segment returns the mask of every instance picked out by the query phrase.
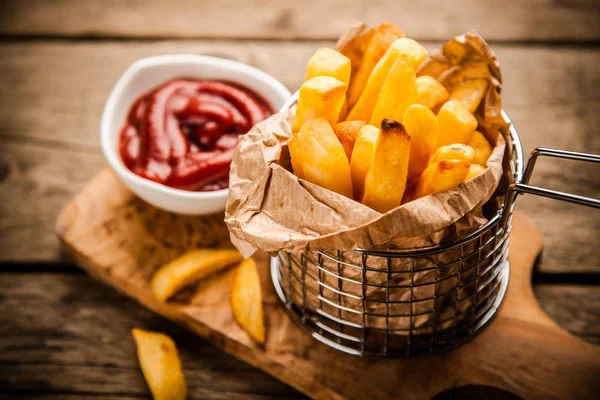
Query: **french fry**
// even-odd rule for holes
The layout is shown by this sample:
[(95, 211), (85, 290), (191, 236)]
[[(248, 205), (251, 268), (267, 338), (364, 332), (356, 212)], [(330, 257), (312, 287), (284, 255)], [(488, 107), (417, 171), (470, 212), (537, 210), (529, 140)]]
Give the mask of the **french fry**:
[(418, 43), (411, 39), (405, 38), (401, 38), (394, 41), (373, 69), (364, 89), (357, 102), (348, 115), (348, 119), (353, 120), (358, 120), (369, 121), (370, 119), (383, 86), (392, 68), (398, 59), (405, 61), (409, 66), (415, 70), (418, 68), (427, 56), (427, 51)]
[(170, 337), (161, 333), (151, 332), (135, 328), (132, 333), (137, 349), (137, 353), (141, 369), (153, 396), (154, 400), (182, 400), (186, 398), (187, 391), (181, 364), (175, 344)]
[(355, 142), (358, 136), (360, 130), (366, 123), (363, 121), (345, 121), (337, 123), (334, 127), (334, 132), (343, 146), (347, 157), (350, 161)]
[(358, 201), (362, 198), (364, 187), (365, 178), (370, 168), (372, 161), (375, 147), (379, 133), (379, 129), (371, 125), (364, 125), (360, 130), (352, 152), (350, 164), (354, 199)]
[(362, 203), (375, 210), (384, 213), (400, 205), (405, 190), (407, 177), (410, 146), (410, 137), (403, 125), (396, 121), (384, 119), (381, 124), (381, 129), (375, 147), (371, 165), (365, 179)]
[(350, 73), (352, 78), (356, 72), (359, 68), (362, 63), (363, 57), (369, 43), (376, 32), (375, 29), (370, 29), (362, 34), (355, 37), (344, 45), (339, 51), (344, 55), (350, 59), (352, 72)]
[(330, 48), (321, 48), (316, 51), (307, 64), (306, 76), (305, 80), (309, 80), (315, 77), (322, 76), (330, 76), (348, 85), (350, 81), (351, 69), (351, 62), (349, 58), (338, 52)]
[(460, 101), (456, 100), (449, 100), (442, 106), (437, 115), (439, 123), (439, 133), (437, 142), (435, 147), (436, 149), (440, 147), (456, 143), (460, 143), (465, 144), (469, 142), (478, 124), (476, 119)]
[(407, 109), (402, 123), (410, 136), (410, 152), (408, 168), (408, 181), (418, 178), (427, 166), (438, 136), (439, 130), (439, 124), (437, 118), (430, 109), (423, 105), (417, 104), (413, 104)]
[(487, 162), (492, 152), (492, 147), (484, 135), (480, 131), (475, 131), (470, 140), (469, 145), (474, 149), (475, 155), (474, 153), (473, 163), (478, 164), (482, 166), (487, 166)]
[(449, 98), (458, 100), (472, 113), (474, 113), (479, 105), (488, 87), (488, 82), (484, 79), (476, 79), (465, 83), (453, 90)]
[(370, 125), (379, 126), (384, 119), (388, 119), (398, 121), (402, 121), (405, 113), (408, 107), (416, 102), (417, 90), (415, 72), (408, 64), (401, 59), (398, 59), (390, 71), (383, 85), (370, 120)]
[(258, 271), (256, 263), (252, 258), (248, 258), (239, 265), (232, 283), (230, 300), (234, 317), (244, 330), (255, 340), (261, 344), (265, 342), (265, 329), (263, 311), (260, 277)]
[(303, 160), (303, 165), (304, 179), (312, 183), (350, 198), (352, 198), (352, 183), (349, 162), (344, 149), (329, 123), (323, 118), (310, 119), (301, 127), (300, 131), (296, 134), (298, 138), (298, 144)]
[(418, 181), (412, 198), (413, 200), (435, 193), (443, 192), (454, 189), (459, 185), (464, 182), (467, 175), (470, 169), (470, 162), (462, 160), (442, 160), (442, 161), (434, 163), (425, 169)]
[(438, 162), (445, 160), (463, 160), (472, 163), (474, 158), (475, 153), (472, 147), (467, 145), (456, 143), (458, 144), (447, 145), (449, 146), (443, 146), (436, 150), (430, 161), (432, 164)]
[(441, 83), (431, 76), (425, 75), (416, 78), (417, 88), (417, 103), (425, 106), (431, 109), (444, 102), (449, 98), (449, 94), (445, 87)]
[(304, 179), (303, 160), (302, 152), (300, 147), (298, 143), (298, 139), (296, 133), (290, 139), (287, 144), (290, 154), (291, 161), (293, 172), (299, 179)]
[(487, 167), (477, 164), (471, 164), (469, 172), (465, 178), (465, 182), (478, 176), (484, 172), (487, 168)]
[(229, 249), (199, 249), (184, 254), (161, 267), (154, 275), (151, 282), (152, 290), (157, 299), (164, 302), (181, 289), (224, 268), (241, 261), (243, 258), (237, 250)]
[(374, 67), (383, 56), (392, 43), (399, 38), (404, 37), (404, 33), (396, 26), (387, 22), (383, 22), (376, 30), (365, 50), (359, 68), (352, 78), (347, 95), (349, 107), (352, 108), (359, 98), (364, 89)]
[(315, 118), (325, 118), (332, 126), (337, 123), (342, 106), (345, 99), (345, 94), (347, 85), (337, 79), (327, 76), (318, 76), (307, 81), (302, 85), (299, 91), (299, 98), (296, 111), (296, 115), (292, 125), (293, 132), (297, 132), (300, 128), (307, 120)]

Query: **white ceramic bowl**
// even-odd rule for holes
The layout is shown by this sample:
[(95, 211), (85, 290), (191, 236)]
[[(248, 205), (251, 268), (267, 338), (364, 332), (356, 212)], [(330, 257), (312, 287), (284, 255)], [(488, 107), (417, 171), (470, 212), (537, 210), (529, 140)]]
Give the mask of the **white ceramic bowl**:
[(159, 208), (180, 214), (203, 215), (224, 211), (229, 189), (207, 192), (195, 192), (176, 189), (145, 179), (131, 172), (123, 163), (118, 153), (119, 133), (131, 105), (142, 94), (169, 80), (176, 78), (191, 78), (225, 80), (239, 83), (261, 95), (277, 112), (292, 95), (279, 81), (264, 72), (244, 64), (220, 58), (196, 55), (165, 55), (142, 59), (131, 65), (120, 78), (113, 89), (105, 105), (101, 121), (100, 136), (102, 149), (110, 167), (127, 187), (142, 199)]

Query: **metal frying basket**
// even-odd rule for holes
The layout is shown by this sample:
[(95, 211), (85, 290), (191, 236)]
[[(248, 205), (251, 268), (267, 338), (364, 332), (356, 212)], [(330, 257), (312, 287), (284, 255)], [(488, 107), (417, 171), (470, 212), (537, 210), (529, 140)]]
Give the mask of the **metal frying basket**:
[[(532, 152), (526, 167), (523, 172), (523, 153), (518, 134), (507, 115), (503, 111), (503, 116), (510, 125), (507, 148), (512, 179), (503, 207), (483, 226), (468, 236), (448, 244), (411, 250), (375, 251), (358, 249), (351, 251), (306, 251), (299, 256), (281, 250), (271, 262), (272, 277), (275, 288), (287, 311), (302, 328), (318, 340), (334, 348), (353, 355), (381, 357), (400, 357), (437, 352), (452, 348), (472, 338), (492, 319), (504, 297), (509, 279), (508, 247), (515, 201), (518, 193), (528, 193), (593, 207), (600, 208), (600, 200), (592, 199), (532, 186), (528, 184), (538, 157), (543, 156), (600, 163), (600, 156), (559, 150), (539, 148)], [(281, 110), (290, 109), (296, 104), (297, 94)]]

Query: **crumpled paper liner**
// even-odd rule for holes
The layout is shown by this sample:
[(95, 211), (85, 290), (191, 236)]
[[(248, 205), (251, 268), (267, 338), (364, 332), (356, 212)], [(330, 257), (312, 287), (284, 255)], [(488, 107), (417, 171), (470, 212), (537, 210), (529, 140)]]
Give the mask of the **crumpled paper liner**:
[[(384, 214), (375, 211), (355, 201), (300, 179), (291, 173), (290, 157), (286, 144), (291, 135), (292, 110), (285, 110), (258, 124), (241, 138), (231, 166), (229, 195), (225, 218), (233, 243), (246, 258), (259, 249), (274, 256), (281, 251), (290, 253), (300, 275), (318, 277), (313, 282), (292, 280), (290, 290), (305, 294), (302, 301), (308, 309), (323, 308), (323, 303), (318, 300), (320, 282), (348, 293), (353, 297), (340, 296), (334, 292), (319, 295), (350, 309), (361, 310), (363, 300), (353, 298), (362, 296), (362, 286), (347, 282), (361, 280), (364, 272), (331, 260), (321, 260), (321, 266), (332, 273), (321, 276), (315, 264), (300, 261), (319, 259), (316, 250), (334, 253), (350, 265), (361, 266), (361, 255), (352, 249), (407, 249), (431, 246), (464, 236), (487, 222), (481, 207), (499, 190), (503, 195), (506, 184), (499, 185), (503, 176), (509, 177), (508, 159), (505, 155), (507, 126), (501, 116), (501, 72), (495, 56), (483, 39), (473, 30), (449, 41), (438, 51), (431, 54), (418, 71), (418, 75), (433, 75), (450, 90), (470, 79), (483, 78), (489, 81), (488, 91), (475, 113), (481, 130), (493, 146), (486, 172), (448, 192), (433, 194), (402, 205)], [(396, 329), (428, 325), (440, 304), (423, 302), (418, 307), (432, 311), (417, 319), (385, 318), (386, 324)], [(388, 281), (393, 286), (406, 280), (407, 273), (378, 273), (369, 270), (367, 280), (377, 285)], [(409, 292), (406, 288), (394, 289), (399, 300), (425, 298), (428, 285), (422, 285)], [(387, 289), (369, 285), (364, 293), (367, 299), (385, 298)], [(338, 49), (366, 30), (363, 25), (352, 28), (338, 43)], [(443, 252), (427, 263), (440, 266), (452, 263), (452, 256)], [(418, 285), (431, 278), (432, 271), (422, 272), (412, 272), (412, 283)], [(451, 279), (446, 285), (436, 285), (437, 290), (457, 288), (449, 301), (456, 301), (460, 290)], [(382, 257), (370, 257), (373, 267), (383, 269), (389, 259)], [(374, 302), (367, 306), (391, 315), (385, 304)], [(342, 317), (358, 323), (363, 317), (359, 314), (344, 312)], [(461, 307), (467, 309), (473, 305), (472, 298), (467, 296)], [(503, 200), (495, 198), (493, 209), (497, 210)], [(405, 269), (410, 260), (398, 259)], [(336, 277), (338, 273), (349, 280), (344, 282)], [(450, 324), (458, 322), (456, 317)]]

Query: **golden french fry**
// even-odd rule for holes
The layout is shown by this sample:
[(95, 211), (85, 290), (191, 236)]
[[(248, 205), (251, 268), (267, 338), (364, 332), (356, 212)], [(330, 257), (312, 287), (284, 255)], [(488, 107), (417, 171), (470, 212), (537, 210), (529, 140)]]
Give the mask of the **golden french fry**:
[(315, 77), (322, 76), (329, 76), (339, 80), (347, 85), (349, 84), (351, 72), (351, 62), (349, 58), (338, 52), (330, 48), (321, 48), (314, 53), (307, 65), (306, 76), (305, 80), (309, 80)]
[(256, 263), (252, 258), (248, 258), (239, 265), (232, 283), (230, 300), (234, 317), (244, 330), (255, 340), (261, 344), (265, 342), (265, 329), (263, 311), (260, 277), (258, 271)]
[(359, 68), (352, 78), (347, 96), (350, 109), (355, 105), (364, 89), (373, 69), (377, 63), (383, 56), (392, 43), (399, 38), (404, 37), (404, 33), (396, 26), (387, 22), (383, 22), (376, 30), (365, 50)]
[(469, 172), (464, 180), (467, 181), (476, 177), (484, 172), (487, 168), (484, 166), (477, 164), (471, 164)]
[(304, 179), (303, 162), (302, 152), (300, 147), (298, 143), (298, 139), (295, 133), (290, 139), (287, 144), (290, 154), (291, 161), (293, 172), (299, 179)]
[(412, 199), (417, 199), (435, 193), (443, 192), (454, 189), (464, 181), (470, 169), (470, 162), (462, 160), (444, 160), (432, 164), (428, 167), (423, 172), (417, 183)]
[(396, 121), (384, 119), (381, 124), (381, 129), (377, 139), (371, 165), (365, 179), (362, 203), (375, 210), (384, 213), (400, 205), (405, 190), (407, 177), (410, 146), (410, 137), (403, 125)]
[(243, 258), (237, 250), (231, 249), (200, 249), (186, 253), (166, 264), (156, 271), (152, 279), (151, 285), (153, 293), (160, 301), (164, 302), (178, 291), (183, 288), (224, 268), (242, 260)]
[(343, 146), (347, 156), (348, 160), (350, 160), (355, 142), (358, 136), (360, 130), (366, 123), (363, 121), (349, 121), (351, 120), (337, 123), (334, 127), (334, 132)]
[(469, 81), (454, 89), (450, 95), (450, 99), (454, 99), (458, 100), (472, 113), (474, 113), (481, 101), (488, 87), (488, 82), (484, 79), (474, 79), (476, 80)]
[(132, 333), (137, 349), (137, 354), (142, 372), (155, 400), (181, 400), (185, 399), (187, 390), (177, 349), (172, 339), (165, 334), (147, 331), (135, 328)]
[(394, 41), (373, 69), (364, 89), (357, 102), (348, 115), (348, 119), (353, 120), (358, 120), (369, 121), (376, 105), (376, 103), (388, 75), (398, 59), (405, 61), (409, 66), (415, 70), (418, 68), (427, 56), (427, 51), (418, 43), (411, 39), (405, 38), (401, 38)]
[(478, 124), (477, 120), (461, 102), (457, 100), (449, 100), (442, 106), (437, 115), (439, 123), (439, 133), (436, 145), (436, 149), (440, 147), (456, 143), (460, 143), (465, 144), (469, 142)]
[(472, 163), (474, 158), (475, 153), (472, 147), (467, 145), (457, 143), (447, 146), (443, 146), (436, 150), (430, 161), (432, 164), (444, 160), (463, 160)]
[(349, 162), (344, 149), (329, 123), (324, 118), (317, 118), (306, 121), (297, 134), (298, 140), (298, 145), (302, 153), (303, 165), (304, 179), (312, 183), (350, 198), (352, 198), (352, 183)]
[(373, 158), (375, 147), (379, 133), (379, 129), (371, 125), (364, 125), (360, 130), (352, 152), (350, 164), (354, 199), (358, 201), (362, 198), (364, 187), (365, 178), (370, 168)]
[(484, 135), (480, 131), (475, 131), (470, 140), (469, 144), (474, 150), (475, 154), (473, 159), (473, 163), (478, 164), (483, 166), (487, 166), (487, 162), (492, 152), (492, 147)]
[(416, 78), (417, 88), (417, 103), (425, 106), (431, 109), (444, 102), (449, 98), (449, 94), (445, 87), (441, 83), (431, 76), (425, 75)]
[(383, 85), (370, 120), (371, 125), (378, 126), (382, 123), (383, 119), (388, 119), (398, 121), (402, 121), (405, 113), (408, 107), (416, 102), (417, 90), (415, 75), (415, 71), (405, 62), (401, 59), (398, 59), (390, 71)]
[(345, 99), (345, 94), (347, 85), (337, 79), (327, 76), (319, 76), (306, 81), (301, 87), (299, 91), (299, 98), (296, 111), (296, 115), (292, 127), (293, 132), (297, 132), (307, 120), (315, 118), (325, 118), (332, 126), (337, 123), (342, 106)]
[(436, 116), (430, 109), (423, 105), (417, 104), (413, 104), (407, 110), (404, 116), (402, 123), (410, 136), (410, 154), (408, 168), (408, 181), (418, 178), (428, 165), (430, 157), (436, 142), (439, 130), (439, 124)]
[(359, 68), (362, 63), (363, 57), (368, 45), (375, 33), (375, 29), (370, 29), (362, 34), (355, 37), (344, 45), (339, 51), (344, 55), (350, 59), (351, 63), (351, 67), (352, 71), (351, 76), (353, 76)]

